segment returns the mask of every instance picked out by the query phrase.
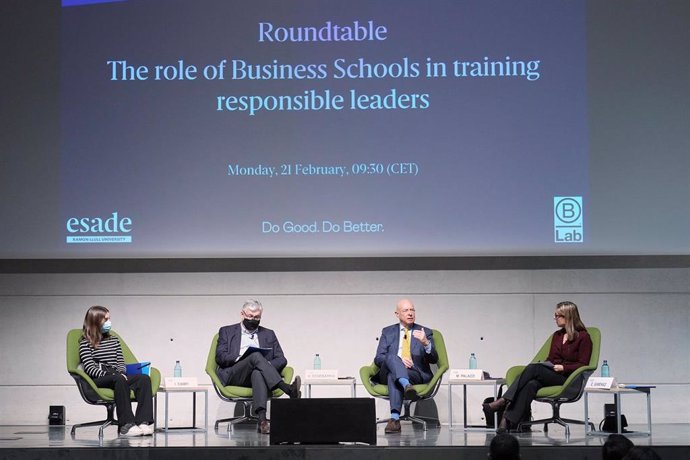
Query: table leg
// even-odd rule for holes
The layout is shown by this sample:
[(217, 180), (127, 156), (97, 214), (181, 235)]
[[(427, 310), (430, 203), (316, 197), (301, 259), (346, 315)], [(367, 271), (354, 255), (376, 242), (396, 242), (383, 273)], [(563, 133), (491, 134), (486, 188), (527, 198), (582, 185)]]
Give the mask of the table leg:
[(204, 391), (205, 399), (205, 430), (208, 431), (208, 390)]
[[(498, 429), (498, 411), (495, 411), (493, 415), (494, 419), (494, 428), (496, 432)], [(495, 402), (498, 398), (498, 387), (495, 381), (494, 383), (494, 400)]]
[(193, 421), (192, 426), (195, 430), (196, 426), (196, 391), (194, 391), (193, 393), (192, 391), (193, 399)]
[(648, 389), (646, 394), (647, 398), (647, 413), (648, 429), (649, 435), (651, 438), (652, 432), (651, 411), (651, 390)]
[(165, 394), (165, 424), (164, 424), (166, 434), (168, 431), (168, 427), (169, 411), (168, 413), (169, 407), (168, 402), (169, 394), (167, 391)]
[(467, 418), (467, 385), (463, 383), (463, 427), (466, 428), (468, 427)]
[(622, 433), (623, 427), (622, 429), (621, 414), (622, 410), (621, 405), (621, 400), (620, 393), (616, 393), (614, 396), (614, 401), (616, 406), (617, 428), (617, 432), (618, 434), (622, 434)]
[(590, 426), (589, 424), (588, 407), (588, 394), (585, 390), (584, 395), (584, 412), (585, 430), (585, 434), (588, 435)]
[(157, 395), (158, 394), (154, 395), (154, 432), (156, 431), (157, 425)]
[(453, 424), (452, 407), (452, 384), (449, 383), (448, 386), (449, 389), (448, 394), (448, 403), (449, 423), (449, 429), (452, 429)]

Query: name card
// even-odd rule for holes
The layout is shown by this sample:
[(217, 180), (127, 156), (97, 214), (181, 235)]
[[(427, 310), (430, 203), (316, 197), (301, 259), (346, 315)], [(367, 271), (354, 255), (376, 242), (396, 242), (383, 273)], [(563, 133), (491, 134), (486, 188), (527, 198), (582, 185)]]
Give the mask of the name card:
[(591, 389), (604, 389), (609, 390), (617, 387), (617, 383), (614, 377), (590, 377), (587, 382), (586, 388)]
[(175, 388), (194, 387), (198, 386), (198, 382), (196, 377), (164, 377), (164, 386), (167, 388)]
[(449, 376), (450, 380), (474, 380), (479, 381), (484, 379), (484, 374), (483, 370), (479, 369), (451, 369), (449, 372)]
[(309, 369), (305, 371), (305, 380), (338, 380), (338, 369)]

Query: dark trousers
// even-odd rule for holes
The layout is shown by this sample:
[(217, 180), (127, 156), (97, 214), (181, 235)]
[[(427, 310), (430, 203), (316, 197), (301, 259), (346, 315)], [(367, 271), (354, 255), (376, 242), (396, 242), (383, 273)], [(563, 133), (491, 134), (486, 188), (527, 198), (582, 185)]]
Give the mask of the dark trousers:
[(251, 386), (254, 412), (264, 411), (259, 416), (264, 416), (267, 405), (269, 391), (271, 391), (283, 380), (280, 374), (265, 358), (260, 352), (255, 352), (227, 368), (219, 368), (217, 374), (224, 385), (241, 386), (247, 387)]
[(396, 411), (400, 413), (403, 401), (404, 390), (398, 381), (401, 377), (409, 380), (411, 384), (419, 384), (424, 383), (422, 376), (419, 370), (414, 367), (407, 369), (398, 355), (388, 354), (379, 371), (379, 381), (382, 383), (387, 383), (389, 394), (389, 400), (391, 411)]
[[(94, 383), (99, 387), (110, 388), (114, 390), (114, 394), (118, 424), (121, 426), (131, 423), (138, 425), (144, 423), (153, 424), (153, 404), (151, 382), (149, 375), (135, 375), (126, 377), (121, 374), (117, 375), (110, 375), (94, 379)], [(136, 414), (133, 415), (130, 396), (130, 390), (134, 391), (135, 397), (137, 403)]]
[(511, 401), (504, 413), (506, 418), (513, 424), (517, 424), (528, 416), (531, 404), (540, 388), (548, 386), (562, 385), (567, 378), (563, 373), (558, 373), (554, 371), (546, 366), (539, 364), (529, 364), (518, 378), (509, 388), (503, 396), (507, 400)]

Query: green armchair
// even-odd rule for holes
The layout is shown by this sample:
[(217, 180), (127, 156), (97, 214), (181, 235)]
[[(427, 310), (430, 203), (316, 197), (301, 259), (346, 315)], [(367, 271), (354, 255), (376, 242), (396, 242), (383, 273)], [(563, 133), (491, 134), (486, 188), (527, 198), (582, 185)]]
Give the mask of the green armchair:
[[(427, 384), (413, 385), (421, 400), (431, 399), (435, 396), (440, 386), (443, 374), (448, 370), (449, 366), (448, 358), (444, 340), (440, 331), (433, 329), (433, 339), (438, 355), (438, 361), (432, 378)], [(379, 371), (379, 367), (372, 363), (371, 365), (363, 366), (360, 370), (360, 377), (363, 385), (370, 395), (377, 398), (388, 399), (388, 388), (386, 384), (376, 383), (371, 380)], [(410, 413), (411, 400), (403, 400), (404, 410), (399, 420), (404, 420), (422, 424), (424, 432), (427, 430), (426, 422), (423, 417), (413, 416)], [(387, 419), (377, 421), (377, 423), (385, 423), (389, 420)], [(430, 419), (435, 422), (439, 423), (438, 419)]]
[[(588, 379), (597, 368), (600, 354), (601, 335), (599, 329), (594, 327), (588, 327), (587, 331), (592, 341), (592, 352), (589, 364), (578, 369), (570, 375), (563, 385), (543, 387), (537, 392), (535, 400), (539, 402), (549, 403), (552, 407), (552, 416), (548, 418), (521, 422), (518, 428), (544, 423), (544, 431), (548, 432), (548, 424), (556, 423), (564, 427), (567, 437), (570, 432), (568, 424), (577, 424), (584, 425), (591, 422), (569, 419), (565, 419), (560, 416), (560, 405), (567, 403), (572, 403), (578, 401), (584, 393), (586, 383)], [(532, 363), (546, 360), (550, 349), (551, 341), (550, 335), (532, 360)], [(509, 387), (520, 375), (526, 366), (515, 366), (508, 369), (505, 379)]]
[[(97, 387), (94, 382), (84, 371), (80, 366), (79, 349), (79, 344), (82, 334), (82, 329), (71, 329), (67, 335), (66, 360), (68, 373), (73, 377), (84, 401), (89, 404), (106, 406), (107, 416), (105, 420), (72, 425), (71, 435), (74, 436), (77, 428), (92, 426), (99, 426), (99, 439), (103, 439), (103, 432), (105, 428), (117, 422), (114, 416), (115, 405), (113, 389)], [(131, 364), (139, 362), (125, 342), (114, 330), (109, 333), (119, 338), (126, 364)], [(151, 367), (150, 375), (153, 397), (157, 394), (161, 380), (161, 375), (158, 369)], [(130, 398), (134, 400), (134, 393), (131, 391)]]
[[(213, 338), (209, 351), (205, 370), (211, 379), (215, 390), (218, 396), (224, 401), (243, 404), (243, 415), (240, 416), (216, 420), (214, 427), (217, 431), (220, 423), (228, 423), (228, 431), (230, 431), (233, 425), (245, 421), (258, 421), (257, 417), (251, 414), (252, 394), (252, 390), (250, 387), (234, 386), (225, 386), (220, 380), (217, 374), (216, 352), (218, 339), (218, 333)], [(291, 366), (286, 366), (281, 372), (284, 381), (289, 384), (293, 380), (294, 370)], [(272, 397), (279, 397), (284, 394), (282, 390), (277, 389), (272, 392)]]

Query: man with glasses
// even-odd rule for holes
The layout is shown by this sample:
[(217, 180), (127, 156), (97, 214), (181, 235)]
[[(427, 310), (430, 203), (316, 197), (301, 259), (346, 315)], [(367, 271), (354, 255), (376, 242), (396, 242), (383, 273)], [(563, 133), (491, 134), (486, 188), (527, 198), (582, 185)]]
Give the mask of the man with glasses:
[(270, 392), (279, 388), (291, 398), (301, 398), (301, 381), (298, 375), (290, 386), (282, 380), (280, 372), (288, 363), (276, 336), (272, 330), (259, 326), (263, 310), (262, 304), (258, 300), (248, 299), (244, 304), (240, 313), (242, 322), (220, 328), (216, 354), (216, 362), (219, 367), (216, 373), (224, 385), (252, 387), (253, 409), (259, 419), (258, 431), (263, 434), (270, 434), (270, 425), (266, 416), (267, 402)]
[(416, 311), (413, 303), (407, 299), (403, 299), (397, 302), (395, 314), (399, 323), (383, 328), (374, 361), (380, 369), (377, 378), (379, 382), (388, 386), (391, 417), (384, 430), (386, 434), (401, 433), (400, 414), (404, 398), (414, 401), (420, 399), (413, 385), (427, 383), (434, 377), (429, 364), (438, 363), (438, 355), (433, 342), (433, 331), (416, 323)]

